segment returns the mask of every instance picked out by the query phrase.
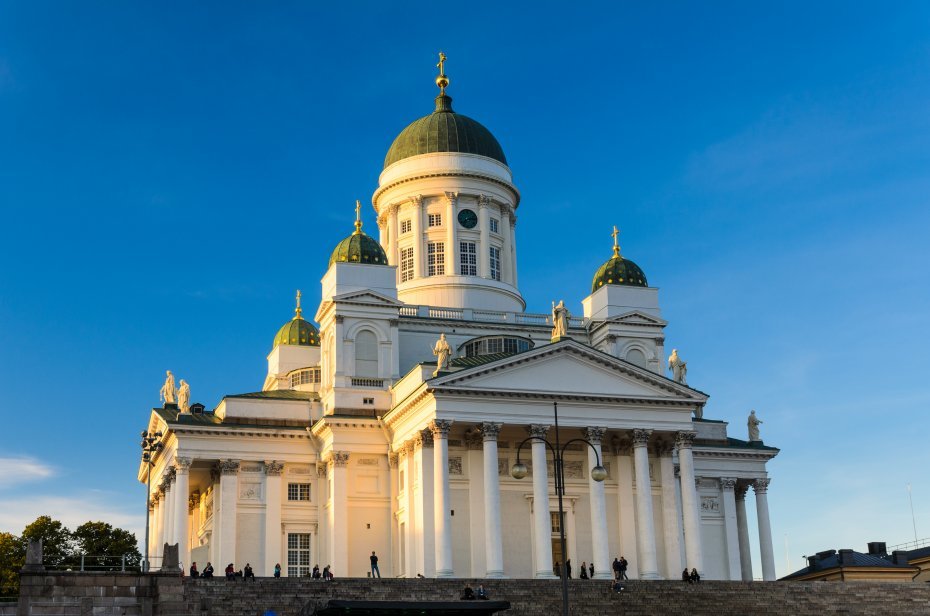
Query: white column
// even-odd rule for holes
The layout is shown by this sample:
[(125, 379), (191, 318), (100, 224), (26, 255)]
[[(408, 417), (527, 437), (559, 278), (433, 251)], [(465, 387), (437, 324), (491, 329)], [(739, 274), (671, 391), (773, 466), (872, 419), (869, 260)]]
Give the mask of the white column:
[(189, 514), (189, 470), (192, 462), (191, 458), (175, 457), (176, 483), (174, 490), (175, 507), (174, 514), (174, 526), (176, 538), (179, 548), (179, 559), (182, 569), (190, 566)]
[(398, 242), (399, 238), (399, 229), (398, 212), (399, 208), (397, 204), (393, 204), (388, 207), (387, 215), (388, 217), (387, 221), (389, 240), (388, 255), (389, 265), (398, 266), (399, 246)]
[(589, 473), (589, 487), (591, 503), (592, 559), (595, 569), (594, 579), (603, 579), (608, 580), (613, 578), (612, 564), (610, 554), (607, 520), (604, 481), (595, 481), (590, 475), (590, 470), (599, 464), (603, 464), (602, 460), (601, 441), (607, 429), (599, 427), (586, 427), (583, 432), (584, 436), (592, 446), (587, 448)]
[(506, 207), (502, 207), (502, 213), (500, 225), (500, 229), (503, 241), (501, 253), (501, 281), (513, 285), (512, 249), (511, 245), (513, 229), (510, 222), (510, 210)]
[(406, 511), (406, 521), (404, 531), (404, 536), (400, 538), (404, 543), (404, 551), (403, 556), (405, 577), (412, 579), (416, 577), (417, 570), (416, 527), (417, 520), (415, 490), (415, 444), (413, 440), (408, 440), (403, 446), (401, 453), (401, 461), (404, 471), (404, 482), (405, 497), (404, 504)]
[[(546, 453), (546, 446), (544, 442), (535, 439), (531, 441), (532, 461), (534, 534), (536, 551), (535, 577), (551, 579), (556, 577), (553, 571), (553, 564), (551, 538), (551, 522), (550, 518)], [(530, 436), (542, 438), (546, 436), (549, 426), (533, 424), (528, 429)]]
[(741, 579), (740, 552), (738, 533), (738, 523), (736, 507), (735, 491), (737, 480), (733, 478), (720, 478), (720, 484), (723, 495), (723, 507), (728, 567), (728, 580), (737, 581)]
[(422, 198), (419, 194), (411, 198), (412, 206), (411, 214), (413, 242), (413, 274), (415, 280), (423, 276), (424, 254), (423, 248), (424, 246), (422, 213)]
[[(264, 536), (265, 556), (264, 571), (259, 571), (258, 575), (271, 576), (274, 570), (274, 566), (282, 561), (282, 527), (281, 523), (282, 501), (282, 481), (283, 463), (273, 460), (265, 462), (264, 466), (265, 472), (265, 517)], [(314, 498), (320, 498), (317, 493)]]
[(483, 441), (484, 510), (485, 524), (485, 534), (486, 578), (504, 578), (504, 569), (502, 547), (502, 540), (500, 494), (498, 470), (498, 454), (497, 439), (502, 426), (502, 423), (485, 422), (480, 425)]
[(489, 209), (490, 199), (485, 195), (478, 196), (478, 222), (480, 238), (478, 249), (478, 275), (483, 278), (490, 278), (490, 243), (489, 228), (490, 222)]
[(741, 571), (741, 579), (744, 581), (753, 581), (748, 522), (745, 503), (745, 499), (748, 489), (748, 485), (737, 485), (735, 492), (740, 557)]
[(389, 450), (388, 456), (389, 476), (390, 515), (388, 545), (391, 546), (390, 563), (390, 570), (384, 573), (389, 577), (396, 576), (402, 574), (399, 561), (400, 555), (400, 544), (398, 540), (399, 535), (398, 530), (398, 495), (400, 490), (398, 481), (399, 467), (399, 454)]
[(214, 528), (214, 535), (220, 536), (218, 563), (214, 563), (214, 568), (221, 572), (230, 562), (239, 569), (241, 564), (236, 562), (237, 548), (236, 541), (237, 533), (238, 472), (240, 464), (239, 460), (220, 460), (220, 496), (221, 524)]
[(652, 491), (649, 469), (648, 450), (648, 442), (652, 431), (638, 429), (633, 431), (634, 468), (636, 477), (636, 509), (639, 543), (640, 579), (661, 579), (658, 570), (653, 514)]
[(446, 201), (446, 212), (443, 216), (446, 218), (447, 244), (447, 251), (445, 260), (446, 268), (446, 275), (459, 275), (457, 267), (458, 257), (456, 207), (458, 197), (458, 193), (445, 191)]
[(332, 451), (330, 461), (331, 496), (330, 511), (331, 520), (330, 531), (330, 544), (331, 564), (335, 574), (340, 574), (344, 577), (348, 577), (353, 574), (349, 571), (348, 538), (348, 468), (350, 453), (346, 451)]
[(431, 421), (430, 428), (433, 434), (434, 444), (434, 483), (436, 548), (436, 577), (453, 577), (452, 544), (451, 499), (449, 481), (448, 434), (452, 424), (451, 420), (437, 420)]
[(434, 577), (436, 573), (435, 523), (434, 474), (433, 436), (430, 429), (426, 428), (418, 432), (415, 438), (415, 462), (419, 468), (419, 475), (417, 479), (417, 496), (416, 509), (417, 517), (415, 530), (418, 539), (417, 550), (418, 573), (422, 573), (426, 577)]
[(697, 569), (700, 573), (704, 573), (702, 551), (700, 511), (695, 479), (692, 448), (695, 432), (678, 432), (676, 440), (678, 450), (680, 469), (680, 480), (685, 543), (686, 567)]
[(678, 579), (682, 570), (680, 537), (681, 531), (681, 525), (678, 510), (678, 502), (676, 482), (672, 455), (672, 446), (661, 448), (659, 458), (662, 499), (663, 528), (666, 568), (665, 574), (668, 579)]
[(515, 228), (516, 224), (516, 217), (514, 213), (509, 229), (510, 243), (510, 254), (512, 286), (517, 287), (518, 285), (518, 278), (516, 238)]
[(618, 500), (620, 543), (619, 555), (628, 561), (627, 575), (631, 577), (638, 577), (639, 561), (637, 556), (635, 514), (633, 491), (633, 469), (628, 442), (617, 439), (614, 443), (615, 462), (617, 466), (618, 486)]
[(152, 531), (150, 539), (150, 550), (151, 558), (150, 569), (153, 570), (160, 568), (161, 562), (161, 558), (164, 517), (163, 512), (166, 503), (164, 490), (160, 485), (156, 490), (153, 496), (153, 500), (155, 507), (153, 519)]
[(760, 547), (760, 553), (763, 577), (763, 581), (772, 581), (776, 580), (771, 528), (767, 500), (767, 489), (771, 480), (767, 478), (754, 479), (753, 488), (755, 493)]
[[(175, 512), (174, 496), (175, 492), (174, 487), (174, 483), (176, 475), (176, 471), (172, 466), (166, 470), (165, 487), (165, 497), (166, 505), (164, 513), (163, 542), (172, 545), (176, 543), (173, 529), (175, 519), (174, 510)], [(159, 549), (163, 552), (163, 544)]]

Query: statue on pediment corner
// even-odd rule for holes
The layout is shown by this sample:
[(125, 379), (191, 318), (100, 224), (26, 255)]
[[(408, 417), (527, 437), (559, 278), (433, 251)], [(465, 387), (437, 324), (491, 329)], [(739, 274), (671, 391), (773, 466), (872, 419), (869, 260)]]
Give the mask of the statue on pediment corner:
[(452, 349), (446, 340), (444, 333), (441, 333), (439, 340), (436, 343), (432, 351), (433, 355), (437, 357), (437, 366), (432, 376), (436, 378), (441, 370), (448, 370), (452, 353)]
[(190, 388), (187, 382), (183, 378), (180, 381), (180, 386), (177, 392), (177, 400), (179, 409), (179, 413), (190, 413), (190, 408), (189, 402), (190, 400)]
[(160, 401), (165, 404), (174, 404), (176, 399), (176, 392), (174, 376), (170, 370), (166, 370), (166, 379), (160, 391)]
[(755, 414), (755, 410), (752, 409), (747, 421), (749, 441), (752, 442), (761, 442), (760, 431), (758, 426), (763, 423)]
[(687, 385), (686, 379), (687, 369), (687, 362), (683, 361), (678, 354), (678, 350), (674, 348), (668, 359), (668, 367), (672, 372), (672, 376), (673, 380), (683, 385)]

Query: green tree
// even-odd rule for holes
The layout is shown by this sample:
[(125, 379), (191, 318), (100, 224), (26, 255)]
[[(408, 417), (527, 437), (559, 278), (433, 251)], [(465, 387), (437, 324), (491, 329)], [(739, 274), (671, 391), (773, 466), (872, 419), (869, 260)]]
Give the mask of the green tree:
[(0, 596), (4, 597), (17, 596), (19, 587), (19, 573), (25, 562), (25, 547), (23, 542), (19, 537), (7, 532), (0, 532)]
[(24, 546), (32, 539), (41, 539), (43, 543), (43, 564), (50, 569), (62, 569), (74, 564), (69, 560), (73, 553), (73, 542), (71, 532), (59, 521), (53, 520), (48, 516), (41, 516), (25, 528), (21, 538)]
[(115, 528), (109, 523), (88, 521), (77, 528), (72, 534), (74, 544), (75, 558), (79, 560), (81, 553), (85, 554), (85, 568), (117, 570), (122, 566), (122, 556), (126, 555), (126, 568), (140, 566), (141, 556), (138, 547), (138, 543), (134, 534), (119, 528)]

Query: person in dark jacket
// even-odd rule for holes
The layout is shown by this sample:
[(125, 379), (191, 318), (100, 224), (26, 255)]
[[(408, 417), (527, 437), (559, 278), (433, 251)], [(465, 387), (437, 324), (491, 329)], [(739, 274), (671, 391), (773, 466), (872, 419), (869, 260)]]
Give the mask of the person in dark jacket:
[(250, 565), (250, 563), (247, 563), (244, 570), (244, 577), (246, 580), (251, 579), (254, 581), (255, 576), (253, 570), (253, 569)]
[(697, 571), (696, 568), (692, 568), (689, 578), (691, 583), (696, 583), (700, 582), (700, 576)]
[(589, 570), (590, 578), (593, 579), (594, 577), (594, 567), (593, 560), (589, 565)]
[(196, 562), (192, 562), (189, 572), (191, 578), (195, 578), (199, 577), (199, 573), (198, 571)]
[(211, 562), (208, 561), (207, 565), (204, 569), (202, 575), (203, 578), (212, 578), (214, 574), (214, 569)]
[(588, 575), (587, 566), (586, 562), (583, 561), (580, 570), (579, 579), (588, 579)]

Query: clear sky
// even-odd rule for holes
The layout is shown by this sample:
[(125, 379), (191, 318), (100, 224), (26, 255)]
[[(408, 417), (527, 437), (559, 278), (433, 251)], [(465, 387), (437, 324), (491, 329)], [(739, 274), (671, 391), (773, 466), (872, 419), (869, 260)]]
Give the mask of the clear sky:
[(436, 51), (446, 51), (455, 109), (484, 123), (501, 141), (522, 194), (517, 231), (520, 289), (534, 313), (563, 298), (577, 314), (596, 268), (610, 256), (611, 225), (620, 226), (623, 250), (659, 288), (668, 340), (689, 363), (688, 382), (711, 395), (705, 416), (730, 421), (731, 434), (745, 438), (748, 409), (758, 410), (764, 440), (783, 449), (768, 468), (773, 479), (769, 494), (778, 574), (801, 567), (801, 555), (831, 548), (865, 549), (866, 541), (904, 542), (915, 538), (905, 484), (912, 483), (918, 535), (930, 538), (930, 483), (926, 474), (930, 365), (924, 356), (930, 332), (930, 5), (924, 2), (638, 3), (444, 3), (44, 2), (0, 2), (0, 529), (16, 532), (41, 513), (73, 525), (97, 517), (137, 531), (143, 527), (144, 491), (135, 481), (139, 440), (167, 368), (191, 384), (193, 399), (214, 407), (224, 394), (260, 389), (274, 333), (291, 315), (296, 287), (313, 304), (332, 247), (352, 230), (354, 199), (363, 200), (366, 230), (376, 233), (370, 201), (387, 148), (403, 126), (433, 109)]

